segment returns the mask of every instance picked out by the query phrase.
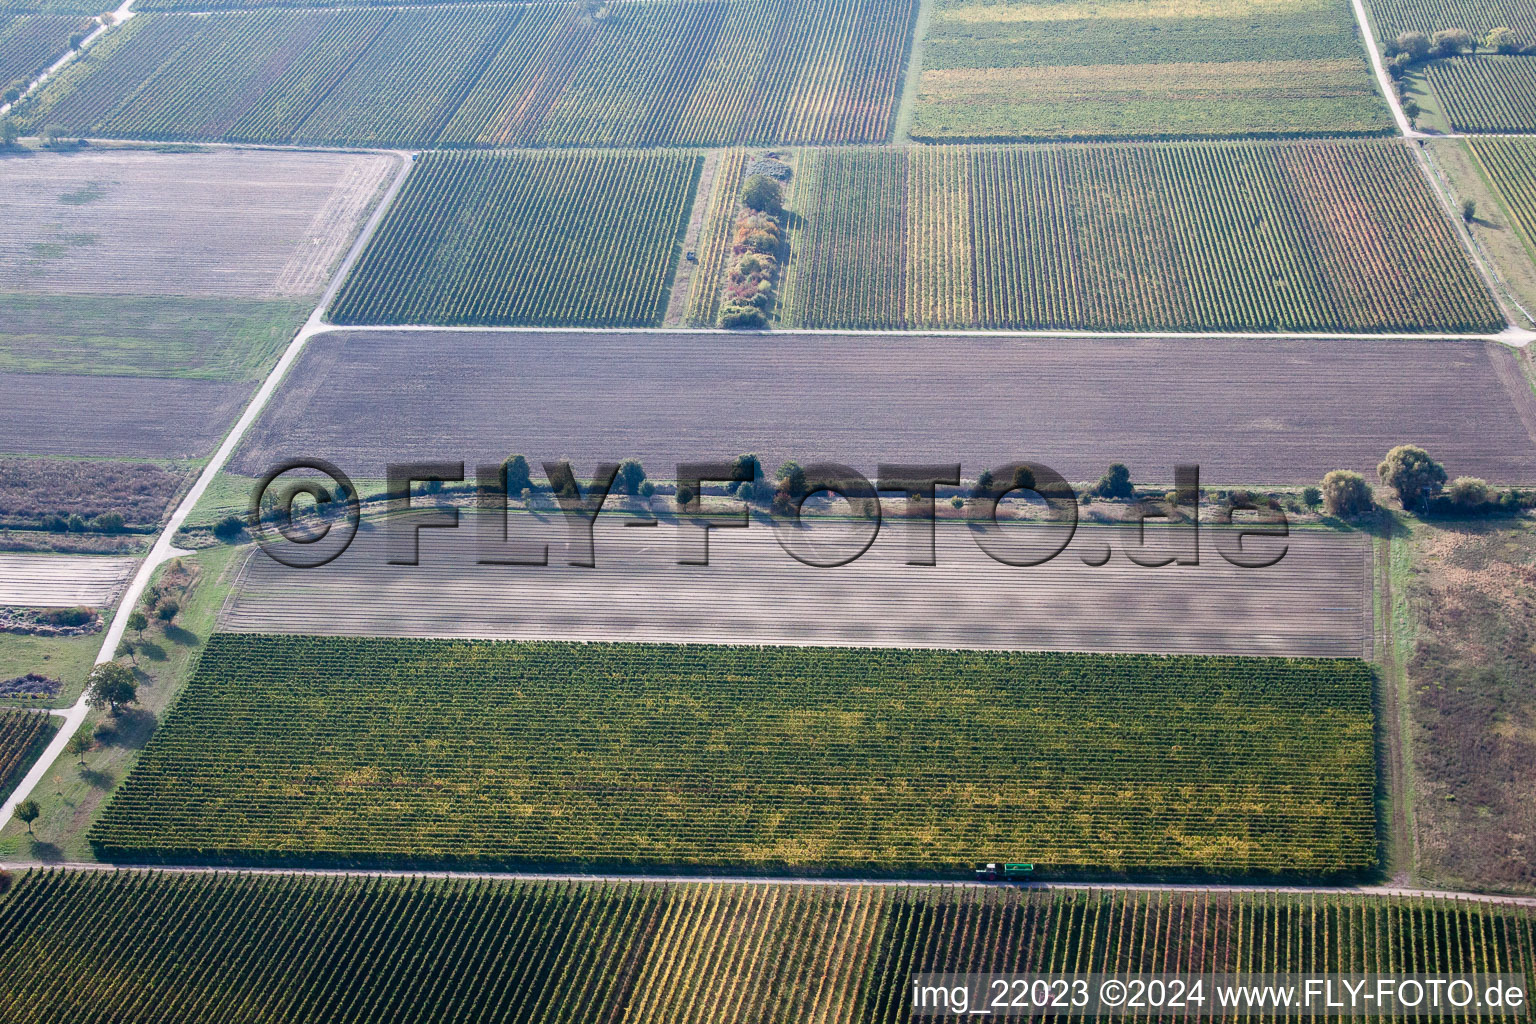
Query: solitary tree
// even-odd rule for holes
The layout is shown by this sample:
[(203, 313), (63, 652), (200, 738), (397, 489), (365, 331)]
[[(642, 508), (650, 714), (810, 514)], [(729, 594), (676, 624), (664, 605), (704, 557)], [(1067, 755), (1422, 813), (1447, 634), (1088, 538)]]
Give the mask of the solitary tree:
[(149, 620), (142, 610), (136, 609), (128, 615), (126, 622), (126, 628), (132, 630), (142, 639), (143, 637), (143, 631), (149, 626)]
[(646, 474), (641, 463), (635, 459), (631, 458), (623, 460), (620, 464), (615, 478), (623, 494), (634, 496), (638, 494), (641, 484), (646, 480)]
[(1321, 492), (1325, 511), (1330, 515), (1341, 517), (1350, 517), (1370, 509), (1374, 503), (1371, 489), (1361, 474), (1345, 470), (1337, 470), (1327, 473), (1321, 483)]
[(41, 814), (40, 808), (35, 800), (30, 798), (18, 803), (13, 810), (13, 815), (15, 819), (25, 824), (29, 835), (33, 834), (32, 824)]
[[(13, 120), (7, 118), (0, 121), (0, 146), (7, 148), (15, 146), (19, 138), (19, 129)], [(14, 102), (14, 100), (8, 100), (5, 102)]]
[(66, 746), (67, 752), (76, 756), (78, 763), (83, 764), (84, 754), (90, 751), (93, 745), (91, 737), (85, 729), (77, 729), (71, 736)]
[(513, 454), (505, 462), (507, 481), (507, 489), (509, 494), (520, 494), (526, 490), (531, 490), (532, 485), (528, 461), (522, 454)]
[(1431, 458), (1423, 448), (1415, 445), (1401, 445), (1392, 449), (1378, 467), (1378, 473), (1383, 483), (1395, 490), (1404, 508), (1411, 508), (1426, 491), (1431, 495), (1439, 492), (1448, 478), (1443, 466)]
[(749, 178), (743, 190), (742, 200), (744, 205), (751, 209), (775, 215), (783, 210), (783, 190), (781, 184), (774, 179), (765, 175), (758, 174)]
[(1461, 210), (1464, 221), (1469, 224), (1475, 220), (1476, 216), (1476, 200), (1469, 198), (1462, 200)]
[(132, 672), (127, 668), (115, 662), (107, 662), (93, 669), (87, 679), (87, 705), (94, 708), (107, 708), (113, 716), (119, 715), (123, 707), (136, 701), (138, 683)]
[(173, 622), (180, 610), (180, 606), (176, 601), (170, 600), (165, 600), (158, 605), (155, 610), (157, 617), (161, 620), (168, 623)]
[(1123, 463), (1113, 463), (1092, 490), (1097, 497), (1127, 499), (1133, 498), (1135, 493), (1128, 468)]

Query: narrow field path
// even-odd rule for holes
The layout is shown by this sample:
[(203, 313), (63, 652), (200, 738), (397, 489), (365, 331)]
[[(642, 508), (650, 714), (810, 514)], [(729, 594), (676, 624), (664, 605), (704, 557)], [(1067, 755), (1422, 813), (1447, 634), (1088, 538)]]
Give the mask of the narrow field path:
[(693, 280), (698, 269), (698, 260), (688, 260), (688, 253), (697, 253), (715, 179), (724, 153), (724, 149), (713, 149), (707, 154), (696, 185), (694, 199), (674, 273), (672, 286), (662, 323), (665, 327), (680, 325), (689, 300)]
[[(186, 552), (173, 546), (172, 539), (234, 452), (244, 434), (256, 420), (311, 336), (326, 330), (323, 315), (407, 178), (416, 154), (404, 151), (388, 151), (400, 159), (400, 169), (341, 263), (315, 309), (246, 406), (243, 413), (181, 501), (142, 562), (121, 599), (96, 660), (97, 665), (112, 661), (127, 626), (127, 612), (136, 606), (159, 565)], [(65, 719), (51, 742), (0, 808), (0, 822), (10, 822), (15, 806), (27, 799), (65, 749), (68, 739), (81, 727), (90, 710), (84, 692), (76, 704), (65, 710), (52, 712)]]
[(66, 862), (17, 861), (0, 863), (0, 870), (58, 869), (85, 872), (157, 872), (183, 874), (293, 875), (315, 877), (355, 877), (618, 883), (671, 882), (681, 884), (876, 887), (1015, 888), (1045, 890), (1084, 891), (1114, 890), (1183, 892), (1309, 894), (1330, 895), (1348, 893), (1363, 895), (1454, 899), (1472, 902), (1536, 907), (1536, 897), (1414, 887), (1398, 885), (1269, 885), (1232, 883), (1106, 882), (990, 882), (950, 879), (760, 875), (709, 875), (581, 872), (485, 871), (294, 868), (121, 864)]

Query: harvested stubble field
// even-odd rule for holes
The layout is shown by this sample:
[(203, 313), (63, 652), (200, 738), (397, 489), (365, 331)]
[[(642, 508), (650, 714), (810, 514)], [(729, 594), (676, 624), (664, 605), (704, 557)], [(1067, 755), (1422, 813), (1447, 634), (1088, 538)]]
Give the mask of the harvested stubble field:
[(1426, 76), (1454, 129), (1465, 132), (1536, 132), (1536, 56), (1474, 56), (1432, 61), (1426, 65)]
[(429, 153), (418, 159), (406, 184), (337, 297), (330, 316), (339, 323), (651, 325), (660, 323), (703, 156), (652, 152), (648, 154), (581, 153), (529, 154)]
[(1395, 140), (1041, 147), (809, 150), (801, 154), (792, 200), (800, 225), (793, 237), (780, 314), (785, 326), (882, 328), (927, 327), (1412, 331), (1497, 330), (1503, 317), (1456, 240), (1450, 222), (1406, 147)]
[(1001, 4), (983, 0), (935, 0), (923, 46), (911, 135), (924, 140), (1153, 136), (1354, 134), (1386, 132), (1392, 126), (1388, 111), (1372, 83), (1348, 5), (1327, 0), (1172, 0)]
[[(1009, 888), (509, 881), (37, 870), (20, 875), (11, 894), (0, 898), (0, 1014), (18, 1023), (147, 1018), (169, 1005), (184, 1024), (221, 1024), (240, 1015), (302, 1023), (349, 1020), (492, 1022), (626, 1021), (663, 1024), (756, 1019), (756, 1007), (801, 1024), (911, 1021), (910, 979), (914, 973), (957, 969), (1058, 975), (1075, 972), (1388, 973), (1536, 972), (1536, 921), (1530, 908), (1517, 905), (1346, 893), (1165, 893), (1120, 890), (1046, 891)], [(48, 995), (71, 992), (67, 1010)]]
[(59, 455), (98, 458), (156, 459), (193, 459), (208, 456), (252, 391), (252, 385), (206, 381), (32, 373), (0, 373), (0, 453), (12, 455)]
[(432, 145), (694, 145), (739, 142), (875, 142), (889, 136), (915, 7), (912, 0), (621, 0), (600, 8), (577, 2), (397, 9), (261, 10), (206, 14), (147, 14), (135, 18), (42, 90), (31, 123), (109, 137)]
[(231, 858), (244, 861), (514, 865), (563, 864), (847, 872), (960, 872), (1002, 850), (1059, 870), (1332, 876), (1366, 872), (1375, 865), (1372, 673), (1358, 660), (1114, 656), (852, 648), (475, 642), (214, 634), (190, 682), (89, 834), (96, 855), (112, 860)]
[(1411, 748), (1416, 774), (1413, 789), (1418, 869), (1438, 886), (1536, 893), (1536, 696), (1530, 682), (1536, 675), (1536, 528), (1528, 521), (1486, 523), (1411, 523), (1411, 536), (1400, 539), (1413, 570), (1402, 575), (1416, 641), (1406, 671), (1411, 713)]
[(0, 280), (12, 292), (195, 296), (252, 299), (310, 296), (320, 292), (397, 162), (386, 155), (223, 150), (195, 153), (124, 150), (95, 150), (0, 160)]
[[(1067, 551), (1041, 567), (1004, 566), (981, 552), (967, 527), (944, 523), (936, 531), (936, 568), (906, 565), (912, 523), (887, 519), (869, 552), (845, 567), (813, 568), (792, 559), (761, 520), (745, 530), (712, 533), (709, 566), (678, 565), (684, 542), (673, 519), (654, 529), (626, 528), (622, 516), (598, 518), (595, 569), (568, 565), (567, 524), (559, 513), (511, 518), (508, 532), (519, 541), (550, 544), (549, 566), (480, 565), (476, 520), (467, 519), (458, 532), (424, 531), (419, 567), (388, 565), (385, 525), (363, 532), (340, 559), (320, 569), (294, 570), (254, 551), (221, 615), (221, 628), (250, 632), (518, 639), (605, 640), (1356, 657), (1371, 656), (1369, 548), (1364, 534), (1294, 533), (1281, 563), (1266, 569), (1233, 567), (1217, 554), (1214, 532), (1204, 528), (1200, 566), (1144, 568), (1125, 556), (1129, 529), (1081, 526)], [(1055, 532), (1026, 526), (1008, 529), (1020, 548), (1046, 553), (1059, 539)], [(829, 551), (856, 549), (846, 528), (825, 524), (804, 532)], [(1107, 566), (1091, 568), (1081, 559), (1109, 547), (1114, 555)], [(1173, 552), (1153, 534), (1150, 550)]]
[[(0, 801), (8, 795), (57, 730), (54, 719), (48, 714), (22, 710), (11, 710), (0, 708)], [(0, 942), (4, 941), (3, 930), (0, 930)]]
[(86, 35), (93, 26), (92, 20), (79, 15), (51, 14), (8, 16), (0, 8), (0, 91), (14, 83), (28, 81), (45, 69), (68, 50), (70, 38), (77, 33)]
[[(312, 455), (332, 460), (357, 480), (383, 479), (388, 461), (463, 460), (471, 467), (523, 452), (535, 463), (569, 456), (585, 479), (595, 462), (640, 458), (654, 477), (670, 479), (680, 461), (710, 461), (753, 450), (772, 468), (787, 459), (842, 462), (873, 478), (879, 462), (962, 463), (968, 475), (1022, 458), (1047, 463), (1071, 481), (1096, 481), (1110, 462), (1126, 462), (1139, 482), (1170, 482), (1174, 463), (1197, 462), (1206, 486), (1314, 483), (1334, 468), (1372, 472), (1388, 449), (1409, 439), (1427, 446), (1452, 471), (1502, 483), (1536, 483), (1536, 404), (1510, 350), (1499, 344), (1382, 340), (1365, 343), (1276, 338), (1182, 340), (779, 335), (749, 359), (736, 335), (339, 331), (315, 336), (246, 440), (231, 469), (257, 478), (283, 458)], [(687, 366), (692, 386), (677, 388), (677, 367)]]
[(146, 529), (158, 525), (168, 513), (171, 502), (185, 482), (186, 473), (179, 467), (150, 462), (109, 462), (78, 459), (0, 458), (0, 527), (38, 527), (54, 516), (78, 516), (87, 521), (108, 512), (122, 515), (126, 529)]
[(137, 564), (137, 559), (128, 558), (0, 553), (0, 605), (33, 608), (73, 607), (108, 608), (113, 604), (120, 589)]
[(1529, 0), (1371, 0), (1368, 6), (1378, 28), (1377, 37), (1383, 41), (1393, 40), (1405, 31), (1419, 31), (1432, 36), (1436, 31), (1455, 28), (1467, 29), (1475, 39), (1480, 39), (1490, 30), (1497, 27), (1509, 28), (1521, 45), (1536, 42), (1536, 4)]

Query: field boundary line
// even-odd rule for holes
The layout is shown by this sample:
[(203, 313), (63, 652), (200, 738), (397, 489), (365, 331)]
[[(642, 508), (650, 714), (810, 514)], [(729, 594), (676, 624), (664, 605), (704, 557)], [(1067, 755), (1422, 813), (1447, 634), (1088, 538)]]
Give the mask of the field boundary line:
[[(96, 659), (97, 666), (112, 660), (126, 628), (127, 615), (137, 604), (157, 569), (165, 562), (188, 552), (174, 547), (173, 538), (212, 482), (231, 458), (246, 432), (255, 422), (310, 338), (323, 330), (322, 316), (402, 187), (414, 163), (414, 151), (391, 151), (401, 161), (393, 182), (378, 200), (373, 212), (354, 241), (313, 311), (246, 405), (243, 412), (182, 499), (123, 592)], [(85, 691), (73, 706), (59, 712), (65, 723), (0, 808), (0, 822), (8, 822), (16, 805), (27, 799), (65, 749), (68, 740), (82, 724), (90, 711)]]
[(1098, 891), (1312, 894), (1357, 894), (1366, 896), (1451, 899), (1479, 903), (1536, 907), (1536, 896), (1439, 889), (1397, 885), (1273, 885), (1216, 882), (1044, 881), (1009, 883), (948, 878), (788, 875), (723, 875), (631, 872), (627, 873), (335, 868), (267, 867), (260, 866), (18, 861), (0, 863), (0, 871), (46, 870), (97, 872), (278, 876), (611, 883), (671, 883), (679, 885), (771, 885), (789, 887), (853, 887), (981, 889), (1003, 887), (1031, 890)]
[(1442, 333), (1420, 332), (1371, 333), (1339, 331), (1284, 332), (1222, 331), (1114, 331), (1031, 329), (999, 330), (975, 329), (922, 330), (885, 330), (850, 328), (776, 328), (769, 330), (744, 330), (716, 327), (615, 327), (524, 325), (337, 324), (324, 320), (314, 334), (339, 332), (406, 333), (695, 334), (770, 338), (783, 335), (960, 338), (1179, 340), (1209, 339), (1411, 341), (1499, 342), (1520, 348), (1536, 339), (1536, 332), (1514, 327), (1495, 333)]

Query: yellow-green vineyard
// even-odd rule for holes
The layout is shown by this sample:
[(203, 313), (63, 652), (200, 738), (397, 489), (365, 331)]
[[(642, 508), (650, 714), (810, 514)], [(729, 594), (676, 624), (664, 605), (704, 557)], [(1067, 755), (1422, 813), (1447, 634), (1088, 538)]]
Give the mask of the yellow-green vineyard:
[(1055, 873), (1096, 870), (1141, 874), (1278, 874), (1308, 877), (1357, 875), (1375, 866), (1370, 669), (1352, 660), (649, 644), (513, 643), (217, 634), (210, 640), (197, 674), (90, 835), (98, 854), (109, 859), (227, 859), (259, 862), (568, 865), (704, 870), (961, 874), (999, 857), (1032, 860)]

